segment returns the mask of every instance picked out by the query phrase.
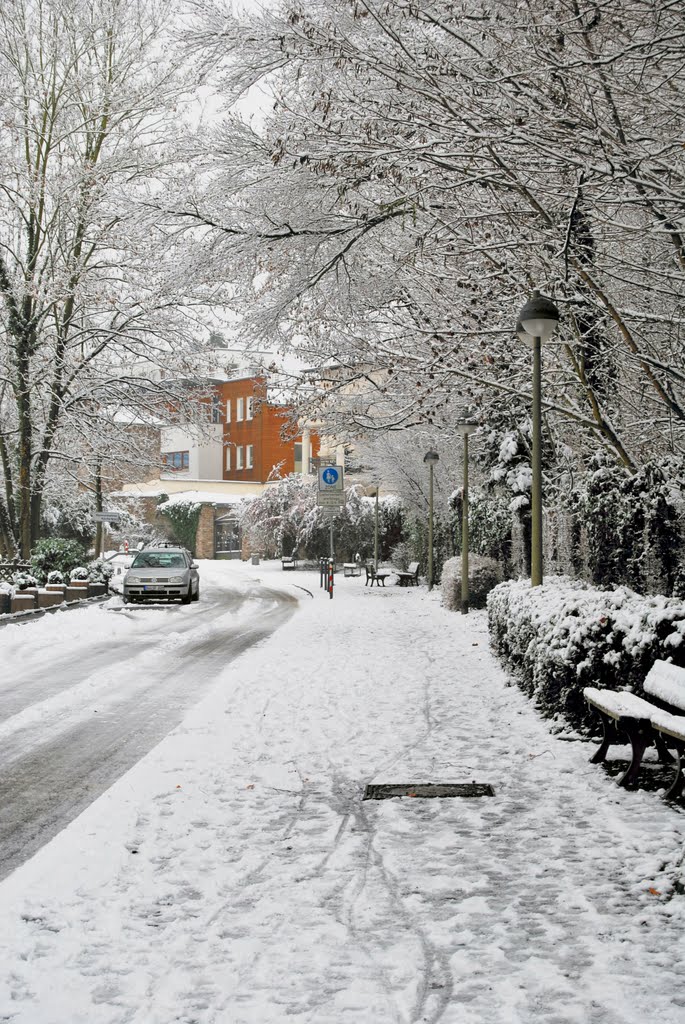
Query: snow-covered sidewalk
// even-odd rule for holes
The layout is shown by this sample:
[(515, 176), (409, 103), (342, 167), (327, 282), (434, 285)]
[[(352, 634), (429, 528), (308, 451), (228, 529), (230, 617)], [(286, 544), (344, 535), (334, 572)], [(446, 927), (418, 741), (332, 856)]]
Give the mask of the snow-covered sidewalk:
[[(681, 1024), (685, 1016), (685, 896), (672, 892), (683, 847), (683, 815), (650, 793), (622, 793), (588, 760), (588, 745), (555, 738), (518, 689), (510, 687), (489, 652), (485, 614), (457, 615), (441, 610), (437, 590), (365, 587), (360, 579), (339, 579), (333, 602), (318, 588), (318, 575), (232, 565), (230, 571), (287, 588), (307, 587), (299, 613), (271, 638), (224, 670), (214, 689), (172, 734), (35, 857), (0, 885), (0, 1019), (19, 1024), (347, 1024), (438, 1022), (446, 1024)], [(475, 781), (492, 783), (495, 798), (361, 802), (366, 782)]]

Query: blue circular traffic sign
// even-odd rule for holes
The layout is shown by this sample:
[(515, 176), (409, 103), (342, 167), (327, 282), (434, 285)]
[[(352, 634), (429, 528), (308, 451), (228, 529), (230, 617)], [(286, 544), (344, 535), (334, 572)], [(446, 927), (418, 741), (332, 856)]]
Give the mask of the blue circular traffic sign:
[(322, 474), (322, 479), (324, 483), (330, 486), (334, 486), (338, 482), (339, 476), (339, 471), (333, 467), (327, 467)]

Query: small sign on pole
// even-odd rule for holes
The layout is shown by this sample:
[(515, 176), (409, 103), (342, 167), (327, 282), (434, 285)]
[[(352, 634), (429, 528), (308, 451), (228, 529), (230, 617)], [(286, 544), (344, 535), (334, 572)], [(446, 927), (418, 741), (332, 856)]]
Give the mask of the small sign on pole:
[(317, 504), (322, 507), (340, 507), (346, 505), (346, 495), (344, 491), (334, 491), (330, 492), (317, 492)]
[(122, 513), (113, 511), (101, 511), (94, 513), (94, 518), (96, 522), (108, 522), (117, 523), (121, 521), (122, 517)]

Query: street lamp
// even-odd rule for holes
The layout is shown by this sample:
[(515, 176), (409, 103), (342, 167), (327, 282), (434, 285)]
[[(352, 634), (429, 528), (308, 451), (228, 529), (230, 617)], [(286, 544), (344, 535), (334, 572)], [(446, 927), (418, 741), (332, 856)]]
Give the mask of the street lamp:
[(375, 510), (374, 533), (374, 564), (375, 572), (378, 572), (379, 537), (379, 484), (376, 485), (375, 500)]
[(550, 339), (558, 327), (559, 319), (559, 310), (551, 300), (534, 290), (532, 296), (526, 303), (519, 314), (516, 331), (519, 338), (532, 346), (533, 352), (532, 430), (531, 558), (531, 586), (541, 585), (543, 581), (542, 538), (542, 484), (541, 451), (542, 418), (541, 409), (541, 343)]
[(468, 474), (469, 452), (469, 435), (477, 429), (478, 424), (468, 419), (463, 419), (457, 422), (457, 431), (463, 436), (463, 490), (462, 513), (462, 554), (461, 577), (461, 614), (467, 614), (469, 610), (469, 523), (468, 519), (469, 507), (469, 487)]
[(423, 462), (429, 464), (429, 525), (428, 548), (428, 589), (432, 591), (433, 583), (433, 474), (434, 466), (439, 460), (439, 456), (437, 452), (430, 450), (424, 456)]

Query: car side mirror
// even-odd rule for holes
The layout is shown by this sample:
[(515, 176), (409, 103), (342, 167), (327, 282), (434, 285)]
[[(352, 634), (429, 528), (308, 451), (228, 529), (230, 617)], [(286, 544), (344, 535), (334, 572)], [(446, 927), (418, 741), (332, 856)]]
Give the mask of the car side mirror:
[(198, 567), (197, 563), (195, 562), (191, 562), (190, 568), (194, 568), (197, 569)]

